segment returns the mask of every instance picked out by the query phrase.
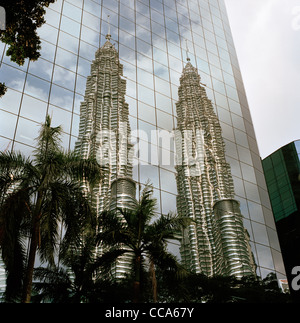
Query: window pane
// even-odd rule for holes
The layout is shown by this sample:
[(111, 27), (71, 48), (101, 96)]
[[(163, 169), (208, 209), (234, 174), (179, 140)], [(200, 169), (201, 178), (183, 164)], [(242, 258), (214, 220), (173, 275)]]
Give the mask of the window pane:
[(54, 27), (58, 28), (59, 26), (60, 16), (56, 11), (52, 10), (50, 8), (46, 11), (45, 18), (46, 23)]
[(51, 90), (50, 103), (51, 103), (59, 107), (61, 107), (67, 110), (72, 111), (73, 101), (74, 93), (72, 92), (55, 85), (53, 85)]
[(138, 99), (150, 105), (154, 106), (154, 91), (143, 86), (142, 85), (138, 85)]
[(174, 127), (173, 124), (173, 120), (172, 115), (169, 114), (161, 111), (157, 109), (157, 126), (163, 129), (170, 131), (170, 132), (173, 131)]
[(162, 212), (163, 214), (167, 214), (170, 212), (177, 212), (176, 205), (176, 195), (170, 194), (163, 191), (161, 191), (162, 203)]
[(43, 26), (37, 29), (37, 32), (41, 39), (46, 40), (51, 43), (56, 45), (58, 33), (58, 29), (55, 28), (47, 24), (44, 24)]
[(153, 88), (153, 75), (143, 70), (138, 68), (137, 70), (137, 74), (138, 82), (141, 84), (150, 88)]
[(77, 61), (78, 56), (68, 51), (64, 50), (60, 48), (57, 48), (56, 58), (55, 63), (74, 72), (76, 71)]
[(16, 135), (16, 140), (23, 143), (31, 146), (35, 146), (36, 142), (36, 138), (38, 137), (40, 128), (40, 124), (34, 122), (26, 119), (20, 118), (19, 118)]
[(49, 43), (45, 41), (43, 41), (41, 45), (41, 47), (42, 47), (40, 52), (41, 54), (41, 58), (43, 58), (52, 62), (54, 59), (56, 47), (52, 44)]
[(0, 136), (6, 137), (10, 139), (13, 139), (15, 130), (15, 127), (11, 125), (15, 125), (17, 120), (17, 116), (7, 112), (0, 110)]
[(78, 53), (78, 49), (79, 39), (66, 33), (62, 31), (60, 31), (59, 35), (58, 46), (72, 52), (76, 54)]
[(45, 80), (50, 82), (51, 80), (53, 68), (53, 64), (41, 58), (38, 59), (38, 60), (34, 62), (30, 62), (29, 69), (29, 71), (28, 72), (44, 79)]
[(28, 74), (24, 92), (39, 99), (46, 101), (48, 101), (50, 87), (50, 83), (42, 80), (42, 79), (36, 77)]
[(75, 84), (75, 73), (69, 71), (65, 69), (58, 66), (55, 66), (53, 78), (53, 82), (66, 88), (70, 90), (74, 90)]
[(52, 118), (51, 126), (54, 127), (58, 126), (62, 126), (62, 130), (65, 132), (70, 132), (70, 129), (72, 117), (72, 113), (62, 109), (52, 106), (50, 106), (49, 109), (48, 113)]
[(25, 73), (19, 70), (9, 66), (5, 64), (2, 64), (0, 69), (1, 73), (1, 82), (5, 83), (7, 87), (9, 87), (22, 92), (23, 90), (25, 78)]
[(160, 175), (161, 185), (161, 189), (169, 192), (175, 194), (177, 194), (177, 187), (176, 182), (175, 173), (162, 169), (160, 169)]
[(21, 116), (28, 118), (34, 121), (39, 122), (41, 123), (45, 121), (47, 107), (47, 103), (36, 99), (26, 95), (23, 96), (21, 111)]
[(159, 180), (158, 167), (149, 165), (140, 165), (139, 170), (140, 168), (140, 183), (145, 184), (148, 182), (150, 182), (155, 188), (159, 188)]
[(0, 108), (8, 111), (14, 113), (18, 114), (20, 106), (21, 97), (22, 95), (21, 93), (11, 89), (8, 89), (4, 96), (3, 95), (0, 99)]
[(135, 24), (131, 21), (121, 16), (120, 17), (120, 27), (123, 31), (127, 31), (129, 33), (134, 35), (135, 33)]
[(71, 19), (67, 17), (63, 16), (61, 22), (61, 24), (60, 29), (72, 35), (73, 36), (78, 38), (80, 34), (80, 24)]
[(84, 11), (83, 14), (83, 24), (88, 27), (96, 31), (99, 31), (100, 29), (100, 18), (98, 17), (93, 16), (95, 15), (89, 14), (90, 13)]
[(168, 113), (172, 114), (172, 106), (171, 99), (168, 97), (158, 93), (156, 93), (156, 106), (157, 108), (162, 110)]
[[(82, 11), (81, 9), (65, 1), (64, 3), (63, 14), (64, 15), (70, 18), (79, 22), (81, 21), (81, 17)], [(74, 2), (73, 0), (72, 2)]]
[(138, 110), (139, 118), (140, 118), (155, 125), (156, 123), (155, 111), (154, 107), (152, 107), (144, 103), (140, 102), (139, 102), (138, 106)]

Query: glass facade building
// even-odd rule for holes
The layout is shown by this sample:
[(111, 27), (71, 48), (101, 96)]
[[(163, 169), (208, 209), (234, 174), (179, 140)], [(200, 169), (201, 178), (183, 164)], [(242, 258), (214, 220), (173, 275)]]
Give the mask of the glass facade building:
[[(177, 212), (176, 203), (177, 196), (174, 131), (177, 127), (176, 105), (181, 75), (187, 60), (187, 51), (191, 64), (197, 68), (208, 97), (213, 103), (214, 112), (218, 117), (225, 145), (225, 157), (230, 166), (235, 189), (235, 198), (240, 204), (244, 227), (248, 230), (251, 248), (257, 267), (257, 275), (264, 277), (271, 272), (276, 272), (278, 279), (286, 278), (279, 243), (249, 109), (227, 16), (225, 4), (223, 0), (64, 0), (59, 0), (47, 9), (46, 24), (38, 30), (42, 43), (41, 58), (36, 62), (27, 62), (21, 67), (13, 63), (5, 54), (7, 47), (0, 42), (0, 81), (5, 83), (9, 90), (0, 100), (0, 150), (20, 150), (28, 155), (32, 154), (40, 125), (48, 114), (52, 116), (53, 125), (62, 125), (64, 131), (63, 142), (65, 149), (74, 149), (78, 139), (80, 120), (80, 106), (84, 99), (88, 78), (96, 52), (103, 45), (110, 26), (111, 40), (119, 54), (120, 62), (123, 66), (123, 76), (126, 80), (126, 92), (125, 99), (129, 107), (129, 119), (131, 131), (131, 142), (134, 146), (132, 177), (137, 184), (136, 198), (149, 179), (154, 188), (154, 194), (158, 202), (157, 213)], [(170, 250), (179, 255), (179, 245), (170, 244)]]
[(300, 292), (292, 289), (292, 281), (295, 276), (292, 272), (294, 267), (299, 266), (300, 260), (299, 250), (300, 246), (300, 139), (282, 147), (267, 157), (262, 162), (268, 190), (271, 202), (283, 258), (291, 293), (299, 302), (300, 298)]

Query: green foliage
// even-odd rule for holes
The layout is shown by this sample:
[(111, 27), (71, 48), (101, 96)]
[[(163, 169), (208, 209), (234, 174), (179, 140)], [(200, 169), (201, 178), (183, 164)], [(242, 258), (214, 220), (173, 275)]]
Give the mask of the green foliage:
[(108, 299), (112, 293), (108, 292), (112, 289), (116, 287), (116, 283), (111, 279), (103, 274), (106, 270), (106, 263), (110, 260), (95, 256), (97, 245), (95, 242), (95, 235), (90, 234), (86, 235), (82, 235), (79, 243), (73, 244), (60, 252), (60, 261), (59, 266), (54, 266), (46, 268), (41, 267), (36, 269), (34, 275), (35, 279), (34, 288), (35, 295), (32, 302), (70, 303), (96, 303), (103, 302)]
[(0, 97), (1, 97), (6, 93), (7, 89), (5, 85), (5, 83), (0, 83)]
[[(116, 212), (105, 211), (100, 217), (99, 227), (101, 227), (101, 231), (98, 235), (98, 241), (104, 249), (109, 250), (105, 253), (110, 254), (116, 252), (120, 252), (120, 254), (132, 254), (132, 274), (131, 278), (134, 286), (133, 291), (133, 302), (139, 302), (146, 297), (143, 294), (143, 278), (145, 271), (145, 267), (150, 265), (152, 269), (153, 283), (155, 280), (155, 272), (156, 268), (160, 268), (165, 273), (171, 271), (183, 274), (186, 272), (177, 260), (175, 256), (168, 252), (167, 247), (168, 240), (179, 240), (178, 233), (182, 231), (183, 226), (187, 224), (189, 220), (170, 214), (166, 215), (162, 215), (157, 219), (155, 219), (156, 215), (155, 211), (156, 201), (152, 196), (153, 190), (150, 186), (146, 186), (142, 193), (140, 201), (134, 210), (120, 209)], [(156, 294), (152, 296), (156, 299)]]
[[(207, 277), (203, 275), (191, 273), (184, 269), (174, 255), (167, 250), (169, 240), (179, 240), (182, 229), (192, 221), (173, 214), (157, 216), (155, 211), (156, 201), (152, 196), (153, 191), (150, 186), (146, 186), (135, 209), (119, 209), (114, 212), (105, 211), (98, 218), (81, 188), (82, 181), (92, 185), (101, 179), (101, 169), (95, 160), (83, 160), (73, 153), (65, 153), (60, 146), (61, 127), (51, 127), (51, 119), (48, 115), (45, 123), (41, 128), (35, 152), (31, 159), (17, 152), (0, 152), (0, 246), (7, 275), (5, 302), (30, 301), (32, 280), (36, 252), (47, 267), (35, 269), (34, 302), (77, 303), (124, 302), (229, 303), (282, 303), (290, 301), (289, 295), (283, 294), (279, 289), (275, 275), (270, 275), (262, 280), (255, 277), (246, 277), (239, 279), (232, 277)], [(132, 257), (132, 267), (126, 278), (116, 281), (112, 274), (111, 269), (117, 259), (125, 253), (130, 253)], [(30, 241), (29, 250), (24, 246)], [(99, 248), (105, 251), (98, 255)], [(58, 258), (55, 258), (59, 246)], [(95, 228), (101, 228), (98, 233)]]
[(36, 30), (45, 23), (44, 14), (45, 16), (45, 7), (49, 7), (49, 4), (53, 3), (57, 0), (2, 0), (1, 5), (6, 9), (6, 30), (0, 32), (0, 40), (9, 45), (9, 47), (6, 54), (11, 57), (12, 61), (20, 65), (24, 64), (26, 58), (35, 61), (40, 57), (41, 42)]
[[(100, 177), (100, 167), (95, 160), (83, 160), (71, 153), (65, 153), (62, 149), (60, 143), (61, 127), (51, 127), (51, 120), (48, 115), (45, 123), (41, 128), (40, 134), (37, 140), (37, 147), (32, 159), (26, 158), (19, 152), (0, 152), (0, 245), (3, 259), (8, 277), (6, 292), (6, 301), (12, 301), (20, 297), (23, 287), (23, 302), (30, 300), (33, 269), (37, 250), (41, 261), (54, 266), (57, 247), (60, 242), (62, 249), (66, 249), (68, 245), (79, 243), (82, 229), (92, 225), (94, 213), (80, 185), (80, 181), (92, 182)], [(25, 244), (30, 241), (29, 250), (25, 249)], [(25, 258), (25, 251), (29, 253)], [(60, 236), (63, 229), (64, 235)]]
[(241, 303), (286, 303), (291, 302), (290, 294), (284, 294), (279, 287), (276, 277), (274, 273), (269, 274), (265, 279), (261, 279), (255, 276), (248, 276), (238, 279), (232, 276), (228, 277), (224, 276), (218, 276), (210, 277), (200, 274), (189, 273), (191, 274), (179, 280), (173, 277), (169, 277), (161, 282), (163, 287), (163, 292), (159, 301), (174, 302), (178, 303), (182, 302), (187, 303)]

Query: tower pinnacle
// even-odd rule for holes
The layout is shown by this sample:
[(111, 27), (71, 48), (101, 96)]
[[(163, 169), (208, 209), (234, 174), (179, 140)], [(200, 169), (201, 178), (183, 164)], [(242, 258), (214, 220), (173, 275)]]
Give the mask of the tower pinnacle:
[(108, 32), (106, 36), (106, 38), (109, 42), (111, 39), (111, 32), (110, 19), (110, 15), (107, 16), (108, 22)]
[(188, 43), (187, 39), (185, 40), (186, 44), (186, 49), (187, 61), (190, 62), (189, 51)]

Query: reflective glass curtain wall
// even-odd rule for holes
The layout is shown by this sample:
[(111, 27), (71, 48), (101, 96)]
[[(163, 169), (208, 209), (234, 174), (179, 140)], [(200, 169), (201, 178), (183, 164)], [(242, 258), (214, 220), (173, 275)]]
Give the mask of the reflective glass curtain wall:
[(300, 259), (299, 251), (300, 243), (300, 140), (289, 143), (282, 147), (264, 159), (262, 162), (263, 167), (274, 216), (280, 244), (287, 276), (290, 288), (291, 294), (296, 300), (300, 300), (300, 291), (294, 290), (292, 282), (295, 276), (293, 273), (293, 268), (298, 266)]
[[(38, 31), (42, 41), (42, 57), (36, 62), (27, 62), (21, 67), (13, 64), (5, 54), (5, 44), (0, 43), (0, 81), (6, 83), (9, 92), (0, 100), (0, 150), (16, 149), (30, 155), (34, 147), (40, 123), (44, 121), (47, 113), (52, 116), (54, 125), (62, 124), (64, 132), (63, 141), (65, 149), (74, 149), (79, 131), (80, 104), (84, 99), (87, 78), (97, 49), (105, 43), (105, 36), (108, 31), (108, 16), (110, 16), (111, 40), (118, 51), (127, 85), (126, 101), (129, 105), (129, 118), (133, 144), (135, 148), (133, 167), (133, 179), (140, 184), (137, 195), (149, 178), (154, 187), (154, 194), (158, 201), (158, 213), (176, 212), (175, 148), (173, 130), (177, 128), (176, 103), (178, 99), (179, 79), (186, 61), (188, 49), (191, 62), (197, 69), (220, 122), (226, 147), (226, 158), (231, 167), (237, 199), (241, 204), (244, 225), (248, 231), (253, 254), (258, 266), (257, 273), (263, 277), (275, 270), (279, 278), (284, 278), (285, 274), (276, 231), (249, 110), (228, 21), (224, 0), (59, 0), (47, 9), (46, 24)], [(178, 254), (179, 246), (173, 244), (169, 247)]]

